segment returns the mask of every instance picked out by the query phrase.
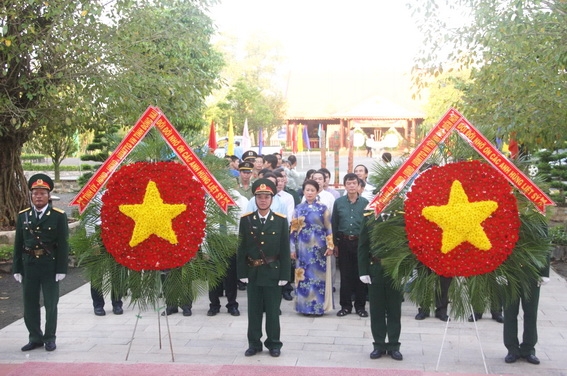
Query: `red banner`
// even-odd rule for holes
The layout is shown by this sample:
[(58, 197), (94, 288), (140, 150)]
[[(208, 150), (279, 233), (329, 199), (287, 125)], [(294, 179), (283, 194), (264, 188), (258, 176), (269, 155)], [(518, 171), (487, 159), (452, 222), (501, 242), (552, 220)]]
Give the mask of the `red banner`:
[(462, 120), (462, 116), (455, 110), (451, 108), (421, 142), (391, 178), (384, 185), (373, 200), (367, 207), (374, 209), (377, 216), (385, 209), (394, 196), (400, 192), (410, 179), (419, 169), (437, 148), (439, 144), (444, 141), (460, 120)]
[(540, 212), (545, 214), (545, 207), (556, 204), (534, 183), (493, 145), (471, 124), (463, 117), (463, 121), (459, 123), (456, 129), (463, 139), (464, 139), (514, 186), (535, 205)]
[(203, 187), (222, 210), (226, 213), (229, 205), (236, 205), (233, 199), (224, 189), (212, 174), (208, 170), (169, 121), (162, 113), (155, 123), (156, 128), (161, 132), (164, 138), (171, 148), (177, 155), (188, 167), (194, 175), (201, 183)]
[(157, 128), (171, 148), (186, 165), (221, 209), (226, 213), (229, 205), (237, 205), (234, 201), (208, 170), (165, 116), (159, 109), (150, 106), (140, 118), (115, 150), (85, 185), (69, 205), (74, 206), (79, 206), (79, 213), (83, 212), (90, 202), (110, 178), (111, 175), (133, 149), (144, 137), (153, 125)]
[(69, 206), (78, 206), (79, 213), (82, 213), (95, 196), (106, 183), (112, 174), (116, 169), (133, 149), (147, 133), (155, 123), (159, 115), (158, 109), (150, 106), (139, 119), (134, 126), (115, 150), (109, 157), (100, 167), (84, 186), (74, 199), (70, 202)]
[(455, 109), (451, 108), (421, 142), (396, 172), (381, 189), (368, 207), (375, 210), (376, 215), (380, 214), (394, 197), (402, 190), (412, 177), (437, 148), (454, 129), (466, 141), (513, 185), (533, 203), (541, 213), (545, 213), (546, 206), (555, 204), (547, 195), (495, 147)]

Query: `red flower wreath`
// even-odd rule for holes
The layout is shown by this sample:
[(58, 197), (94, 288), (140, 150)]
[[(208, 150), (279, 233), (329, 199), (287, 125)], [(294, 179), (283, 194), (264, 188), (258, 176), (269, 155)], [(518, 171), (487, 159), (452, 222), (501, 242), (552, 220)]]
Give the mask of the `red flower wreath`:
[(520, 223), (516, 200), (511, 187), (505, 179), (488, 164), (478, 161), (453, 163), (440, 167), (434, 167), (421, 174), (415, 181), (405, 203), (405, 218), (409, 247), (419, 260), (438, 274), (446, 277), (479, 275), (493, 271), (512, 253), (519, 236)]
[(195, 256), (204, 236), (205, 222), (205, 197), (201, 185), (195, 180), (187, 167), (175, 162), (162, 162), (154, 163), (140, 162), (124, 166), (114, 173), (107, 185), (107, 189), (102, 199), (101, 219), (102, 223), (101, 234), (105, 247), (119, 263), (133, 270), (163, 270), (182, 266)]

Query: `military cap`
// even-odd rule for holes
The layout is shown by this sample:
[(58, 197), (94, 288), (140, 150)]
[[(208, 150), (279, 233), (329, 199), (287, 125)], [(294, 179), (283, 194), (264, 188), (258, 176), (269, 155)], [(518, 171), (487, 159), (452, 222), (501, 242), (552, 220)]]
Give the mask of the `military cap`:
[(258, 156), (258, 155), (255, 151), (251, 150), (249, 150), (242, 154), (242, 160), (246, 161), (247, 160), (255, 160)]
[(28, 187), (30, 190), (37, 189), (46, 189), (51, 192), (54, 186), (53, 180), (48, 176), (44, 174), (38, 173), (40, 174), (33, 174), (28, 181)]
[(248, 161), (243, 161), (245, 162), (241, 162), (238, 166), (238, 170), (241, 171), (251, 171), (253, 168), (253, 163), (252, 163)]
[(277, 191), (276, 186), (273, 181), (269, 179), (262, 178), (257, 180), (252, 184), (252, 191), (254, 195), (259, 194), (269, 194), (273, 196), (275, 195)]

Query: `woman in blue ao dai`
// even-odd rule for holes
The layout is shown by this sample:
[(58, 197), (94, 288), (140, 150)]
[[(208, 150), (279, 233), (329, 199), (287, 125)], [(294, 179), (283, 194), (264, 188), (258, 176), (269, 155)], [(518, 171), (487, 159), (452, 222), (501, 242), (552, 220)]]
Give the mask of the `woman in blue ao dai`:
[[(325, 306), (332, 307), (332, 296), (325, 295), (326, 284), (331, 282), (326, 280), (327, 256), (333, 256), (333, 242), (330, 210), (323, 204), (317, 202), (318, 183), (313, 180), (306, 180), (303, 185), (303, 192), (306, 200), (296, 207), (292, 219), (290, 229), (291, 257), (296, 260), (295, 279), (295, 289), (296, 295), (295, 308), (297, 312), (307, 315), (322, 315), (325, 311)], [(327, 297), (327, 305), (324, 304)]]

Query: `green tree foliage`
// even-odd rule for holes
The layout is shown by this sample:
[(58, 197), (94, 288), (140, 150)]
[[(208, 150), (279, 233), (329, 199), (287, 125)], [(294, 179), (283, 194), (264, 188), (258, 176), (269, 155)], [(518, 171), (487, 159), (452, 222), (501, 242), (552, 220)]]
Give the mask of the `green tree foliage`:
[(463, 107), (463, 95), (470, 83), (469, 75), (470, 71), (462, 71), (458, 72), (455, 71), (451, 72), (444, 72), (434, 79), (428, 86), (428, 101), (424, 107), (425, 117), (422, 129), (427, 132), (439, 121), (449, 108), (453, 107), (459, 109)]
[(113, 30), (111, 46), (115, 60), (112, 67), (113, 76), (107, 86), (104, 101), (109, 107), (109, 119), (124, 119), (127, 125), (133, 123), (149, 104), (157, 106), (165, 113), (178, 130), (198, 130), (204, 125), (203, 114), (206, 107), (205, 98), (221, 86), (217, 76), (224, 64), (221, 54), (213, 49), (209, 41), (214, 32), (212, 21), (206, 12), (208, 1), (190, 1), (170, 0), (157, 2), (144, 0), (134, 2), (139, 6), (119, 7), (116, 13), (116, 26)]
[(0, 113), (0, 200), (0, 225), (13, 224), (17, 214), (27, 203), (26, 181), (20, 159), (23, 145), (33, 137), (48, 131), (64, 119), (70, 134), (74, 130), (103, 129), (108, 125), (132, 125), (149, 104), (159, 106), (179, 129), (196, 129), (202, 126), (202, 116), (205, 98), (218, 86), (218, 75), (223, 63), (221, 56), (211, 48), (210, 38), (214, 31), (207, 10), (211, 1), (190, 1), (168, 0), (157, 2), (148, 0), (104, 2), (81, 0), (57, 0), (48, 2), (39, 0), (7, 0), (0, 3)]
[(222, 74), (226, 84), (224, 88), (215, 93), (216, 103), (209, 108), (207, 115), (221, 125), (221, 129), (226, 129), (230, 118), (233, 119), (235, 134), (241, 134), (245, 120), (248, 119), (249, 130), (256, 133), (261, 128), (271, 134), (282, 125), (284, 116), (285, 102), (278, 76), (278, 69), (282, 60), (279, 43), (269, 40), (264, 35), (255, 34), (241, 44), (231, 36), (225, 36), (215, 46), (222, 52), (227, 64)]
[[(497, 2), (485, 0), (429, 1), (410, 1), (414, 16), (424, 35), (424, 46), (416, 60), (414, 71), (414, 86), (419, 90), (428, 86), (433, 78), (448, 70), (470, 69), (472, 83), (464, 94), (462, 111), (472, 123), (489, 125), (497, 128), (500, 135), (516, 134), (519, 141), (528, 144), (529, 148), (554, 147), (562, 146), (565, 138), (567, 123), (565, 93), (567, 89), (566, 75), (567, 61), (567, 2), (559, 0), (534, 0)], [(448, 9), (455, 11), (449, 15)]]

